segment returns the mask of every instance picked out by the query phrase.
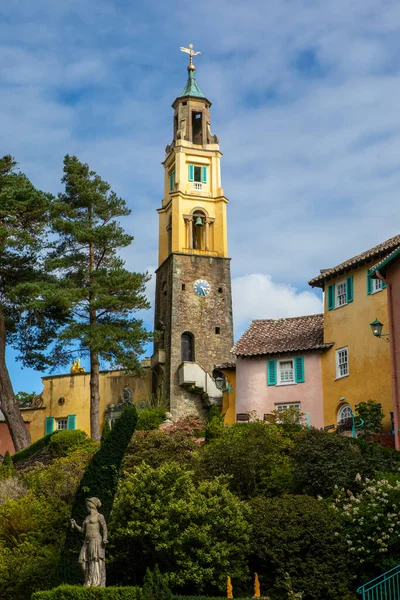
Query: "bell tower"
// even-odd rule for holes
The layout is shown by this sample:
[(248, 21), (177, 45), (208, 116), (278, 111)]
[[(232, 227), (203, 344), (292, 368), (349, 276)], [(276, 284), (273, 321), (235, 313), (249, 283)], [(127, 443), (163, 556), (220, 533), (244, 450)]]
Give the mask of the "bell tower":
[(174, 418), (190, 414), (204, 415), (205, 408), (211, 404), (220, 404), (223, 395), (214, 383), (213, 372), (215, 364), (229, 361), (233, 338), (230, 263), (227, 252), (226, 198), (221, 183), (219, 139), (211, 131), (210, 102), (201, 92), (196, 82), (193, 56), (199, 54), (191, 46), (180, 50), (190, 55), (187, 84), (172, 106), (174, 110), (172, 143), (166, 147), (164, 163), (164, 192), (159, 215), (159, 264), (156, 275), (155, 329), (158, 333), (152, 358), (153, 376), (153, 393), (168, 400)]

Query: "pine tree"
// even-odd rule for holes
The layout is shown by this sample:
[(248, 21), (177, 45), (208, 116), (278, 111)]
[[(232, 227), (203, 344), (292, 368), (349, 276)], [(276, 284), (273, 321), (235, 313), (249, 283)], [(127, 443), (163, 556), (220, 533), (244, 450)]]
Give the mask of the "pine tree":
[[(150, 307), (145, 295), (145, 285), (149, 278), (147, 273), (128, 272), (117, 252), (132, 243), (133, 237), (127, 234), (119, 224), (119, 218), (131, 214), (124, 201), (111, 190), (109, 184), (75, 157), (67, 155), (64, 160), (64, 175), (62, 181), (65, 186), (65, 192), (60, 194), (53, 207), (52, 229), (59, 238), (48, 264), (49, 270), (59, 276), (57, 292), (64, 299), (71, 314), (71, 320), (58, 335), (58, 343), (53, 353), (54, 359), (63, 364), (70, 360), (71, 353), (86, 354), (90, 359), (90, 417), (91, 437), (100, 440), (100, 414), (99, 376), (100, 360), (115, 368), (122, 368), (138, 374), (141, 370), (139, 358), (145, 344), (150, 338), (150, 334), (144, 329), (142, 321), (134, 317), (134, 311)], [(54, 286), (50, 286), (44, 294), (55, 294)]]
[[(17, 165), (10, 155), (0, 158), (0, 408), (5, 416), (15, 449), (19, 450), (30, 444), (30, 434), (26, 429), (16, 400), (6, 364), (6, 347), (8, 343), (21, 350), (21, 359), (27, 364), (36, 365), (35, 356), (49, 342), (43, 313), (32, 311), (28, 312), (16, 296), (15, 290), (22, 283), (35, 281), (40, 275), (40, 261), (50, 201), (50, 197), (35, 188), (26, 176), (16, 170)], [(31, 344), (26, 345), (26, 340), (31, 337)], [(40, 332), (41, 324), (45, 328)]]

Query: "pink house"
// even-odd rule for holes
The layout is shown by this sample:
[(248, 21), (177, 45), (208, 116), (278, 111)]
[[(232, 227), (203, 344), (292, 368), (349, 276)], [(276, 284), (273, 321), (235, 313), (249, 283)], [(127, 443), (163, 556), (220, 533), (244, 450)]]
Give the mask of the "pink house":
[(323, 428), (323, 410), (321, 353), (332, 345), (323, 342), (324, 319), (322, 314), (317, 315), (269, 320), (255, 320), (234, 346), (232, 351), (236, 356), (236, 412), (240, 421), (244, 415), (254, 411), (260, 419), (276, 410), (283, 410), (293, 406), (306, 415), (307, 422), (313, 427)]
[[(388, 309), (388, 323), (379, 324), (383, 326), (383, 331), (376, 333), (377, 337), (384, 337), (390, 343), (392, 388), (393, 414), (395, 442), (396, 449), (400, 451), (400, 246), (382, 260), (369, 271), (370, 277), (383, 280), (387, 287)], [(376, 343), (384, 343), (383, 340), (376, 340)]]

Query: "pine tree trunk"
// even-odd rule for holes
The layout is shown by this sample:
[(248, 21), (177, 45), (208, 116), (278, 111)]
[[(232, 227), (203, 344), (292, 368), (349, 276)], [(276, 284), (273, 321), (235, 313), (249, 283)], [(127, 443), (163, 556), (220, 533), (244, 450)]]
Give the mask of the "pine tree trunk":
[(97, 352), (91, 352), (90, 355), (90, 429), (92, 438), (100, 441), (101, 437), (100, 428), (100, 404), (99, 381), (99, 358)]
[(6, 353), (6, 333), (4, 312), (0, 306), (0, 407), (6, 419), (12, 440), (16, 451), (20, 450), (31, 444), (31, 437), (25, 426), (19, 407), (14, 394), (5, 359)]

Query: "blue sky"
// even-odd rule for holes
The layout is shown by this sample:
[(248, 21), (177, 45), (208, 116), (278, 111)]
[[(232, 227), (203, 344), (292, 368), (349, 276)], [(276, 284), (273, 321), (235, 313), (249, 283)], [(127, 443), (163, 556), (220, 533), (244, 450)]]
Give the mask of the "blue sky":
[[(229, 199), (229, 252), (232, 259), (235, 328), (237, 337), (253, 319), (314, 313), (322, 309), (320, 297), (307, 287), (307, 280), (324, 269), (399, 233), (400, 65), (400, 3), (393, 1), (349, 0), (271, 0), (182, 2), (74, 0), (11, 0), (0, 7), (0, 141), (2, 154), (11, 153), (36, 186), (55, 193), (60, 190), (63, 156), (68, 152), (89, 163), (128, 202), (133, 214), (124, 224), (136, 239), (124, 256), (130, 269), (154, 271), (157, 259), (157, 210), (162, 196), (164, 148), (172, 139), (172, 102), (185, 85), (187, 57), (178, 48), (191, 42), (203, 53), (196, 60), (199, 87), (212, 102), (212, 130), (221, 138), (223, 187)], [(41, 390), (40, 374), (16, 366), (13, 352), (9, 354), (9, 365), (15, 390)], [(152, 313), (145, 320), (152, 327)], [(153, 282), (148, 291), (152, 300)]]

